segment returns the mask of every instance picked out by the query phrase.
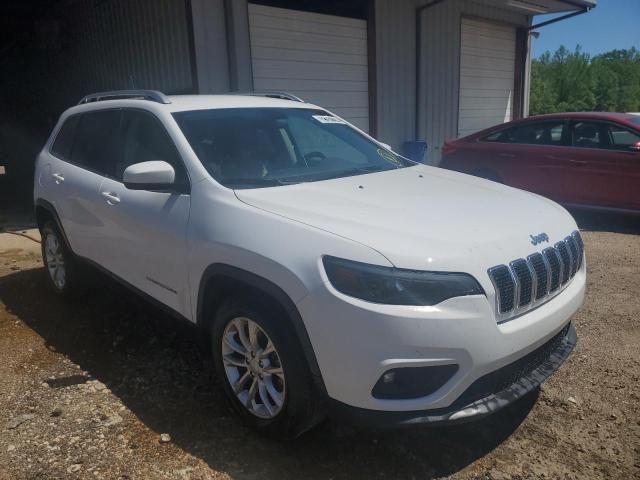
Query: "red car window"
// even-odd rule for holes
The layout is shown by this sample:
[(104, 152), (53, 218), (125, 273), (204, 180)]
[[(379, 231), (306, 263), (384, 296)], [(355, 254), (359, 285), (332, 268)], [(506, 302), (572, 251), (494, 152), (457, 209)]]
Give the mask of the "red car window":
[(610, 125), (608, 131), (608, 141), (610, 148), (618, 150), (628, 150), (629, 147), (640, 142), (640, 134), (617, 125)]
[(601, 137), (602, 139), (601, 131), (604, 127), (604, 125), (598, 122), (586, 121), (588, 122), (579, 122), (575, 124), (573, 132), (573, 146), (588, 148), (601, 148)]
[(640, 134), (619, 125), (605, 122), (592, 121), (576, 122), (573, 129), (572, 142), (573, 146), (585, 148), (594, 148), (614, 150), (627, 150), (631, 144), (633, 145), (640, 141)]
[(492, 134), (482, 139), (482, 141), (517, 144), (546, 145), (563, 145), (564, 120), (555, 121), (539, 122), (511, 127)]

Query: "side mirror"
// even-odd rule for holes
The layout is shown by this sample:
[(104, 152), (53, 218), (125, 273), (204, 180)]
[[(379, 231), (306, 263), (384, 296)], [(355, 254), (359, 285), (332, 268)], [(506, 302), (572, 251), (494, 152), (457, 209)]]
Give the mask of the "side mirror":
[(164, 161), (148, 161), (131, 165), (124, 170), (123, 177), (123, 182), (128, 189), (135, 190), (163, 190), (167, 189), (173, 185), (175, 180), (175, 170), (170, 164)]
[(639, 141), (634, 144), (629, 145), (628, 148), (631, 151), (636, 152), (640, 152), (640, 141)]

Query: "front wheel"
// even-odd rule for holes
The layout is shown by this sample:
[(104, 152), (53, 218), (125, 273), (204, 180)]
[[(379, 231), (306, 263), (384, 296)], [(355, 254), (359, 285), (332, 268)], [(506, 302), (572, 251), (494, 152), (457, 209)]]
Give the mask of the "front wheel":
[(317, 392), (301, 349), (285, 318), (281, 318), (279, 310), (267, 302), (235, 300), (224, 304), (217, 312), (212, 332), (213, 359), (217, 375), (221, 379), (226, 393), (234, 408), (247, 425), (270, 436), (284, 438), (292, 438), (311, 428), (322, 418), (320, 413), (321, 395)]

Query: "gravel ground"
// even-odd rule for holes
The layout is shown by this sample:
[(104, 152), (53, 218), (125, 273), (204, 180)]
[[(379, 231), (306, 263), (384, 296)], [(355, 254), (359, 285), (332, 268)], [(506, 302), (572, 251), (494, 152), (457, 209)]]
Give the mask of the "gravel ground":
[[(0, 480), (47, 478), (162, 479), (362, 478), (545, 479), (640, 478), (640, 295), (640, 236), (635, 221), (625, 220), (614, 229), (631, 233), (585, 232), (589, 277), (587, 301), (574, 319), (580, 341), (570, 360), (538, 391), (486, 420), (460, 427), (386, 432), (356, 431), (344, 425), (329, 421), (290, 444), (266, 440), (239, 425), (228, 409), (219, 386), (194, 348), (192, 329), (170, 319), (104, 278), (98, 281), (91, 294), (67, 304), (47, 291), (36, 244), (0, 233)], [(587, 228), (608, 229), (608, 223), (582, 218)]]

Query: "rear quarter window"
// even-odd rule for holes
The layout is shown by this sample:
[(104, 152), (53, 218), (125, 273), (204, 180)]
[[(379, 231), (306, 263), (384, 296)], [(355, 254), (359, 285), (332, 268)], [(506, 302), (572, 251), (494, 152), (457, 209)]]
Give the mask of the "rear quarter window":
[(63, 160), (70, 160), (71, 154), (76, 128), (78, 123), (79, 115), (74, 115), (67, 118), (58, 133), (50, 150), (51, 154)]

